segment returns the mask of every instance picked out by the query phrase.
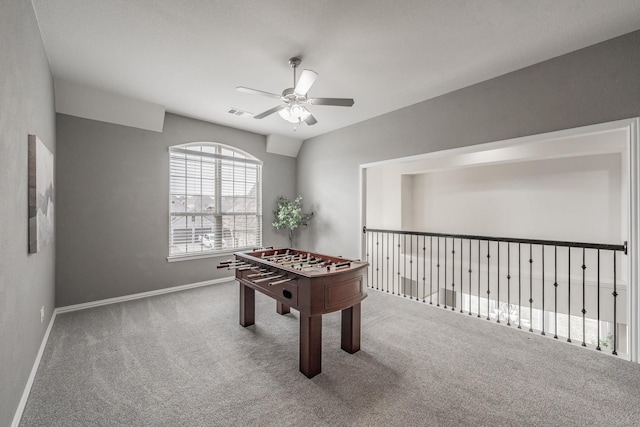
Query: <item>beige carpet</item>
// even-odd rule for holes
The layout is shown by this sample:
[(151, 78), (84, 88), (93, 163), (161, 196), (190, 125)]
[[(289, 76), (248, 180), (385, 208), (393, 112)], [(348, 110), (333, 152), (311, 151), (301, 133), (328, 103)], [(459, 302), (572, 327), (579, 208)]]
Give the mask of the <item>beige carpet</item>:
[(275, 301), (256, 293), (256, 325), (245, 329), (238, 325), (238, 284), (229, 283), (58, 315), (38, 372), (20, 426), (507, 426), (523, 425), (630, 426), (640, 423), (640, 366), (610, 356), (424, 304), (371, 290), (362, 307), (362, 351), (352, 355), (340, 350), (340, 313), (323, 316), (323, 373), (309, 380), (298, 371), (298, 312), (282, 316), (275, 313)]

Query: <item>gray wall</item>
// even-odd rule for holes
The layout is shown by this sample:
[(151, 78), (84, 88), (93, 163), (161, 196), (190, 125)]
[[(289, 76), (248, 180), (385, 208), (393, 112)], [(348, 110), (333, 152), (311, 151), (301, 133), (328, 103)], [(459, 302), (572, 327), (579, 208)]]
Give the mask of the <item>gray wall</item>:
[(317, 213), (308, 230), (301, 234), (300, 245), (321, 252), (354, 257), (358, 257), (361, 232), (359, 228), (359, 165), (365, 163), (582, 126), (640, 116), (640, 31), (611, 40), (402, 109), (304, 142), (298, 157), (298, 192), (305, 198), (305, 204)]
[[(37, 134), (55, 156), (56, 149), (53, 81), (32, 6), (29, 0), (1, 0), (0, 5), (0, 292), (0, 426), (10, 426), (54, 308), (54, 276), (55, 246), (50, 244), (37, 254), (28, 255), (28, 179), (27, 170), (28, 134)], [(45, 305), (45, 322), (40, 322), (40, 307)]]
[(242, 149), (263, 161), (263, 244), (268, 245), (287, 245), (287, 235), (275, 232), (271, 226), (277, 195), (293, 197), (295, 193), (296, 158), (267, 153), (265, 136), (170, 114), (165, 115), (164, 132), (160, 133), (57, 114), (58, 163), (57, 176), (58, 186), (56, 288), (56, 307), (149, 291), (224, 277), (232, 274), (228, 270), (215, 268), (220, 257), (167, 263), (169, 248), (169, 177), (168, 146), (187, 142), (208, 141), (223, 143)]

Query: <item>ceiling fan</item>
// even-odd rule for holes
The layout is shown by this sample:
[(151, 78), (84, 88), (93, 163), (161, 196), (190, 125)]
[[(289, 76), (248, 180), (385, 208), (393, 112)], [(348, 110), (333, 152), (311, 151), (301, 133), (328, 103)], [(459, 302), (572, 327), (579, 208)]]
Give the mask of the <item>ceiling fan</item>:
[(293, 70), (293, 87), (285, 89), (281, 95), (254, 89), (243, 87), (235, 88), (240, 92), (265, 96), (280, 100), (284, 103), (254, 116), (254, 119), (261, 119), (270, 115), (276, 112), (284, 119), (290, 123), (299, 124), (303, 122), (310, 126), (316, 124), (317, 120), (309, 111), (306, 106), (309, 105), (322, 105), (350, 107), (354, 104), (354, 100), (349, 98), (308, 98), (307, 93), (310, 88), (318, 77), (317, 73), (311, 70), (303, 70), (298, 81), (296, 83), (296, 70), (302, 60), (296, 56), (289, 59), (289, 63)]

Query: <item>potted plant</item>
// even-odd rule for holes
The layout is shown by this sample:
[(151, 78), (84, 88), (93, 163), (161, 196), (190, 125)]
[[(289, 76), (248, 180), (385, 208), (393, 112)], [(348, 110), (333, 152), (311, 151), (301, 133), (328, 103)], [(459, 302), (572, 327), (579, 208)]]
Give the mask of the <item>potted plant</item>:
[(304, 213), (302, 210), (302, 197), (298, 196), (295, 200), (291, 201), (287, 198), (279, 195), (276, 210), (274, 211), (275, 221), (271, 224), (278, 230), (288, 230), (289, 247), (293, 247), (293, 239), (296, 229), (301, 226), (307, 226), (308, 222), (314, 217), (314, 213)]

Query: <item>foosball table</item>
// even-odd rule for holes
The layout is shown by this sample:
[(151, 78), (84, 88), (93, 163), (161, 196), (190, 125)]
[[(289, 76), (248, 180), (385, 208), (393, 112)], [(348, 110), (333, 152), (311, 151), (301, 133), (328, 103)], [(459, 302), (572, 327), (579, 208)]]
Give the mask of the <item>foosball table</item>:
[(310, 379), (321, 372), (322, 335), (322, 315), (340, 310), (342, 311), (341, 328), (341, 348), (352, 355), (360, 349), (361, 301), (366, 297), (367, 263), (293, 249), (280, 249), (268, 248), (247, 252), (234, 253), (234, 258), (220, 263), (217, 268), (226, 268), (235, 270), (235, 276), (239, 284), (240, 297), (239, 306), (239, 324), (245, 327), (255, 324), (255, 294), (256, 290), (276, 300), (276, 311), (280, 314), (288, 314), (292, 308), (300, 312), (299, 370)]

